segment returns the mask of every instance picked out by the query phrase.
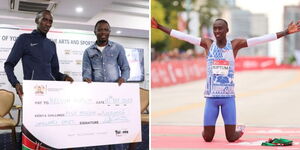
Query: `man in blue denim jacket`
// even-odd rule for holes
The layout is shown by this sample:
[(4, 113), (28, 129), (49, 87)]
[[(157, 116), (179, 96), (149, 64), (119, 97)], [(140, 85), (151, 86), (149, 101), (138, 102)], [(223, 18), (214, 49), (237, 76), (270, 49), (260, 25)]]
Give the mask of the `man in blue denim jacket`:
[(97, 37), (97, 41), (92, 45), (85, 50), (83, 57), (83, 67), (82, 69), (83, 81), (90, 83), (91, 82), (116, 82), (120, 85), (126, 81), (130, 75), (130, 69), (125, 53), (123, 46), (115, 42), (109, 40), (110, 30), (111, 32), (109, 23), (105, 20), (100, 20), (95, 24), (94, 32)]
[[(126, 57), (124, 48), (119, 44), (115, 42), (109, 40), (110, 30), (111, 32), (109, 23), (105, 20), (100, 20), (95, 24), (94, 32), (97, 37), (97, 41), (92, 45), (85, 50), (83, 57), (83, 62), (82, 71), (83, 81), (90, 83), (93, 82), (116, 82), (120, 85), (128, 79), (130, 75), (130, 68)], [(119, 144), (115, 145), (110, 145), (98, 147), (99, 148), (113, 150), (125, 150), (128, 148), (128, 144)]]

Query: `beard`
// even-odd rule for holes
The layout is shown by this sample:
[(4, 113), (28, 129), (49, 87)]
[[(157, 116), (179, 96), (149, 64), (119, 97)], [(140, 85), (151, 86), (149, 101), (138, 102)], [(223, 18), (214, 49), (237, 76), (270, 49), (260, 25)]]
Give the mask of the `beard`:
[(99, 39), (101, 40), (97, 40), (97, 45), (100, 45), (98, 46), (102, 45), (106, 45), (108, 41), (109, 40), (105, 40), (101, 39), (103, 40)]
[(108, 41), (106, 40), (101, 40), (100, 38), (99, 43), (106, 43)]

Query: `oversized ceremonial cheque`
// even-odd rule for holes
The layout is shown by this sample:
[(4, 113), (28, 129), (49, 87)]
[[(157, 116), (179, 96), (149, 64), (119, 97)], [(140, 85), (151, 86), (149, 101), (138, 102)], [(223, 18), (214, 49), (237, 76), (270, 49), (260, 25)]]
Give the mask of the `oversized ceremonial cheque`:
[(124, 83), (120, 86), (116, 83), (99, 83), (74, 82), (40, 81), (24, 80), (23, 85), (24, 94), (23, 101), (23, 124), (32, 135), (42, 142), (50, 146), (58, 149), (63, 148), (79, 147), (103, 145), (122, 143), (138, 142), (141, 141), (140, 99), (139, 94), (139, 85), (136, 83)]

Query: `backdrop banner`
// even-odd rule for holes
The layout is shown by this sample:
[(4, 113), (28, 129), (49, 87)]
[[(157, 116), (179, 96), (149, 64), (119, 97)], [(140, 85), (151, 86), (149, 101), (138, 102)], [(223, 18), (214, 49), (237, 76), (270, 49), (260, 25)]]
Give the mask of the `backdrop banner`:
[[(82, 60), (84, 51), (91, 45), (95, 43), (96, 37), (92, 31), (65, 29), (51, 28), (46, 37), (56, 43), (56, 48), (60, 66), (60, 72), (70, 75), (75, 81), (82, 81)], [(0, 88), (12, 91), (15, 91), (13, 87), (10, 84), (6, 76), (4, 69), (4, 64), (16, 40), (20, 34), (27, 33), (31, 33), (36, 27), (22, 26), (23, 25), (17, 26), (0, 24), (0, 84)], [(125, 49), (126, 56), (128, 60), (130, 68), (130, 77), (127, 81), (138, 82), (144, 81), (144, 49), (140, 48), (130, 47), (124, 47)], [(21, 83), (23, 78), (22, 62), (20, 60), (14, 70), (14, 73)], [(114, 41), (112, 36), (111, 39)]]

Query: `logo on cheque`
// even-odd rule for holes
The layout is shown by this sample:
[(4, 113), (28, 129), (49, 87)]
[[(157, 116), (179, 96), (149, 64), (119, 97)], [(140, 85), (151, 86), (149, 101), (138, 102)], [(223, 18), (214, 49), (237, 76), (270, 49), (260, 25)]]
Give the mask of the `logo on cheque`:
[(38, 95), (44, 95), (46, 92), (46, 86), (42, 85), (37, 85), (33, 88), (35, 89), (35, 94)]

